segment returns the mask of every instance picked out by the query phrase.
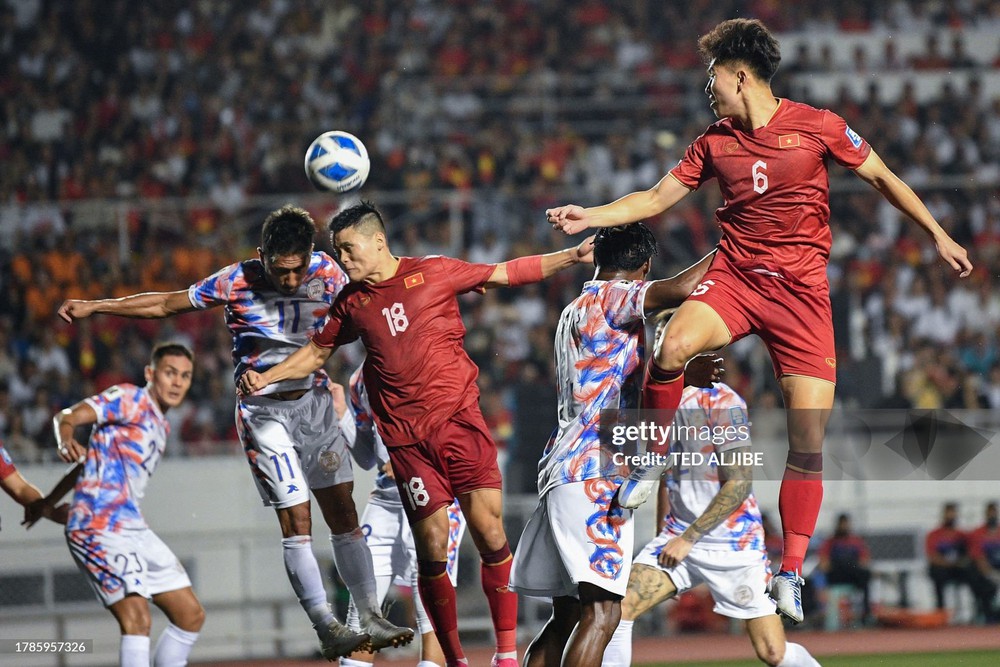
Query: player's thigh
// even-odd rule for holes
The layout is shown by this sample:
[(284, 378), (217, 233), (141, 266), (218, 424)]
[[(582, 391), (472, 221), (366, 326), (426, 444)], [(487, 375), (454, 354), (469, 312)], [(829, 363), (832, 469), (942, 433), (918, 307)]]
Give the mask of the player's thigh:
[(728, 344), (738, 334), (730, 331), (730, 327), (714, 305), (704, 301), (689, 299), (682, 304), (670, 319), (655, 351), (655, 360), (658, 365), (666, 369), (678, 369), (694, 356), (706, 351), (718, 349)]
[(291, 434), (307, 484), (312, 491), (353, 482), (353, 471), (347, 446), (347, 441), (342, 432), (330, 392), (323, 387), (315, 387), (297, 401), (300, 409)]
[(622, 603), (622, 620), (634, 620), (662, 602), (676, 595), (677, 589), (668, 573), (660, 568), (642, 564), (634, 564), (630, 574), (627, 591)]
[(190, 632), (199, 632), (205, 619), (205, 611), (191, 586), (180, 589), (156, 594), (152, 596), (153, 603), (160, 608), (173, 624), (183, 630)]
[(279, 401), (262, 397), (248, 397), (239, 402), (236, 409), (237, 430), (257, 487), (264, 504), (278, 509), (290, 507), (309, 501), (309, 491), (292, 434), (300, 417), (294, 409), (296, 401)]
[(357, 510), (353, 498), (353, 481), (348, 481), (331, 486), (313, 489), (313, 493), (320, 507), (326, 523), (333, 534), (344, 534), (355, 530), (359, 525)]
[(828, 381), (819, 378), (795, 375), (784, 375), (779, 382), (784, 400), (790, 449), (797, 452), (818, 453), (822, 450), (823, 439), (834, 401), (835, 385)]

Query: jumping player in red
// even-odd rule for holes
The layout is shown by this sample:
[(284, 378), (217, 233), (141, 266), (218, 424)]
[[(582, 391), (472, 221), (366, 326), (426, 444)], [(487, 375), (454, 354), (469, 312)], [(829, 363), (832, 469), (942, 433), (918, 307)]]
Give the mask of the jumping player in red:
[[(830, 252), (828, 159), (849, 168), (928, 233), (941, 257), (964, 278), (973, 270), (966, 252), (943, 230), (914, 192), (885, 165), (871, 147), (835, 113), (773, 96), (769, 83), (780, 62), (779, 44), (759, 20), (735, 19), (724, 21), (699, 40), (699, 51), (708, 64), (707, 96), (718, 120), (689, 146), (681, 162), (650, 190), (630, 194), (610, 204), (591, 208), (569, 205), (547, 210), (549, 222), (571, 235), (588, 228), (620, 225), (656, 216), (714, 177), (726, 201), (715, 213), (723, 233), (716, 259), (703, 280), (674, 315), (648, 369), (643, 402), (646, 409), (676, 410), (682, 397), (684, 364), (697, 354), (722, 347), (749, 334), (758, 334), (769, 350), (788, 413), (789, 451), (779, 501), (785, 543), (781, 571), (772, 581), (771, 593), (780, 612), (795, 622), (802, 621), (800, 569), (822, 500), (822, 441), (834, 395), (836, 360), (826, 267)], [(633, 507), (643, 502), (657, 485), (655, 471), (637, 470), (617, 494), (622, 506)]]
[(387, 448), (416, 545), (420, 593), (450, 667), (467, 665), (458, 637), (455, 589), (447, 575), (448, 507), (457, 496), (482, 561), (481, 576), (498, 640), (493, 667), (516, 667), (516, 595), (508, 590), (511, 556), (501, 519), (501, 477), (496, 461), (496, 449), (478, 406), (477, 368), (463, 349), (464, 329), (456, 297), (460, 294), (505, 285), (515, 286), (536, 282), (577, 263), (592, 261), (592, 239), (560, 252), (514, 259), (500, 264), (473, 264), (445, 257), (396, 257), (391, 254), (381, 213), (365, 201), (336, 215), (330, 223), (333, 245), (350, 281), (331, 306), (326, 326), (308, 344), (282, 362), (261, 373), (249, 371), (240, 378), (237, 388), (246, 395), (285, 379), (305, 377), (323, 365), (335, 348), (360, 338), (368, 351), (363, 374), (377, 428)]

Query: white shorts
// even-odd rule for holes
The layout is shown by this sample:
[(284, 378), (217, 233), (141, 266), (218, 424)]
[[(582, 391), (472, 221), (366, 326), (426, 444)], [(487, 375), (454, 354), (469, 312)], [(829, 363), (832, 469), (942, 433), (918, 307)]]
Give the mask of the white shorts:
[(751, 619), (775, 614), (775, 605), (765, 592), (771, 573), (766, 552), (753, 550), (733, 551), (708, 549), (693, 547), (686, 558), (675, 568), (663, 568), (657, 559), (666, 543), (675, 536), (660, 532), (636, 557), (633, 563), (657, 568), (668, 575), (680, 594), (703, 582), (707, 585), (715, 602), (714, 611), (721, 615), (738, 619)]
[(621, 596), (625, 595), (629, 578), (634, 537), (632, 511), (618, 508), (610, 515), (608, 510), (617, 486), (605, 478), (554, 486), (540, 500), (536, 509), (527, 522), (517, 547), (511, 571), (510, 587), (522, 594), (534, 597), (577, 596), (579, 583), (586, 582)]
[(265, 505), (282, 509), (309, 501), (309, 489), (321, 489), (354, 480), (346, 443), (333, 407), (331, 394), (325, 388), (315, 387), (296, 400), (284, 401), (262, 396), (253, 396), (242, 399), (236, 406), (237, 429), (253, 473), (258, 490)]
[[(371, 552), (379, 602), (383, 603), (391, 583), (412, 587), (417, 600), (416, 610), (418, 630), (421, 635), (434, 631), (419, 599), (417, 579), (416, 552), (411, 529), (407, 521), (402, 504), (390, 505), (369, 502), (360, 520), (361, 528)], [(449, 521), (448, 561), (447, 572), (453, 586), (457, 586), (458, 552), (467, 522), (455, 501), (448, 509)], [(360, 627), (356, 607), (352, 598), (347, 617), (348, 626), (357, 631)]]
[(130, 594), (137, 594), (148, 599), (157, 594), (190, 587), (191, 582), (182, 564), (165, 543), (149, 528), (123, 531), (119, 533), (79, 530), (66, 532), (66, 538), (71, 554), (80, 570), (84, 573), (93, 591), (104, 606), (108, 607)]

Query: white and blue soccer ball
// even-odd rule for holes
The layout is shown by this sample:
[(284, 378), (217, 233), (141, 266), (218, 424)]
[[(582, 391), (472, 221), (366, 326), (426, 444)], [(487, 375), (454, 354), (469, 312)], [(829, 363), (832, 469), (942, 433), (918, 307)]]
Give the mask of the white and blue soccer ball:
[(304, 166), (307, 177), (318, 189), (342, 193), (360, 188), (365, 182), (370, 172), (370, 162), (367, 150), (362, 141), (352, 134), (341, 131), (328, 131), (316, 138), (310, 145), (305, 155)]

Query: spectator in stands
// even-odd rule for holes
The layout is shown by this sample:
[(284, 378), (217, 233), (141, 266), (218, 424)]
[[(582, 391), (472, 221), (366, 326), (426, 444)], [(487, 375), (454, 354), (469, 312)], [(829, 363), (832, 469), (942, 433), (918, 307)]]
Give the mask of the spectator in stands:
[(819, 552), (819, 569), (824, 573), (827, 586), (850, 585), (861, 591), (863, 604), (863, 619), (866, 624), (871, 618), (870, 595), (870, 583), (871, 577), (869, 549), (863, 538), (852, 531), (850, 514), (843, 513), (838, 515), (834, 532), (822, 545)]
[(929, 565), (929, 575), (934, 585), (937, 609), (945, 609), (944, 593), (947, 584), (961, 585), (968, 583), (967, 535), (957, 528), (958, 506), (956, 502), (948, 502), (943, 507), (941, 525), (928, 533), (925, 544), (926, 554)]
[(1000, 527), (997, 501), (989, 501), (985, 507), (985, 523), (970, 533), (968, 540), (970, 561), (970, 584), (976, 599), (978, 616), (987, 622), (994, 623), (1000, 621), (1000, 611), (994, 601), (1000, 584)]

